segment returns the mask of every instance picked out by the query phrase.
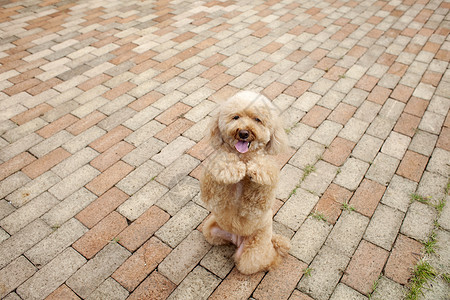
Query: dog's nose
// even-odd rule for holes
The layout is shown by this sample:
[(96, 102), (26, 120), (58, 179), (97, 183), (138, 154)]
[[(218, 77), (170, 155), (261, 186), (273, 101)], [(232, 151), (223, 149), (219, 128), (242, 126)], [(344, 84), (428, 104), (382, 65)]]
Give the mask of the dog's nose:
[(248, 138), (249, 136), (249, 132), (246, 130), (240, 130), (239, 133), (239, 137), (244, 140)]

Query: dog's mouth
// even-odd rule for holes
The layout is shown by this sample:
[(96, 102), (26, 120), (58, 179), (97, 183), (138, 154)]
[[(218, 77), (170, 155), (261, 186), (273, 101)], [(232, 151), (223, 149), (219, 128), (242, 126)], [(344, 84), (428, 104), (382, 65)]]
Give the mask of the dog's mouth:
[(251, 141), (239, 140), (238, 141), (235, 145), (236, 150), (241, 153), (245, 153), (248, 152), (249, 149), (251, 144)]

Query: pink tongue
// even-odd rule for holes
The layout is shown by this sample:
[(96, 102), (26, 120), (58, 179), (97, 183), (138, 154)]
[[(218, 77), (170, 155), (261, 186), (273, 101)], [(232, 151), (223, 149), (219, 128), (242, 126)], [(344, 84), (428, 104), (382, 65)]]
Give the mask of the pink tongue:
[(248, 151), (249, 150), (248, 147), (248, 142), (244, 141), (238, 141), (235, 146), (235, 147), (240, 153), (244, 153)]

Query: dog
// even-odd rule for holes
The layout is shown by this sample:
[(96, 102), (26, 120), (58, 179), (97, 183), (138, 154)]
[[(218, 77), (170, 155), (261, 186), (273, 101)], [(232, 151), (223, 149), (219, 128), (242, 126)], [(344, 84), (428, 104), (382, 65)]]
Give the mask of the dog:
[(243, 274), (248, 275), (262, 271), (268, 271), (276, 267), (287, 254), (290, 248), (290, 243), (288, 239), (272, 232), (272, 206), (274, 202), (276, 186), (279, 178), (279, 169), (273, 156), (285, 150), (287, 146), (286, 134), (278, 116), (278, 111), (268, 98), (255, 92), (247, 91), (241, 91), (227, 100), (219, 107), (218, 112), (213, 118), (208, 134), (209, 142), (216, 150), (207, 161), (200, 181), (201, 198), (211, 212), (210, 217), (205, 221), (202, 231), (207, 241), (213, 245), (235, 244), (237, 249), (233, 256), (237, 269)]

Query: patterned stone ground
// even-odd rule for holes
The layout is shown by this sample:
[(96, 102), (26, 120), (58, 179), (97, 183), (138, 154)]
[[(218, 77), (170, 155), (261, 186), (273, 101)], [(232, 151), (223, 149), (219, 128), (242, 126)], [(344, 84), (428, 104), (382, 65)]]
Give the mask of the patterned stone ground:
[[(411, 271), (419, 261), (429, 261), (439, 274), (425, 298), (445, 300), (448, 293), (450, 225), (449, 184), (450, 139), (449, 2), (437, 0), (347, 1), (342, 0), (310, 1), (277, 0), (261, 1), (211, 1), (205, 0), (109, 1), (2, 0), (0, 16), (0, 299), (207, 299), (403, 299), (410, 286)], [(199, 199), (198, 177), (204, 159), (211, 153), (202, 136), (216, 105), (242, 88), (262, 92), (280, 109), (290, 139), (291, 151), (278, 158), (283, 171), (274, 211), (274, 230), (292, 239), (292, 250), (278, 270), (246, 277), (238, 273), (231, 262), (232, 246), (210, 247), (201, 234), (202, 223), (209, 214)], [(426, 248), (435, 240), (434, 253), (426, 254)]]

